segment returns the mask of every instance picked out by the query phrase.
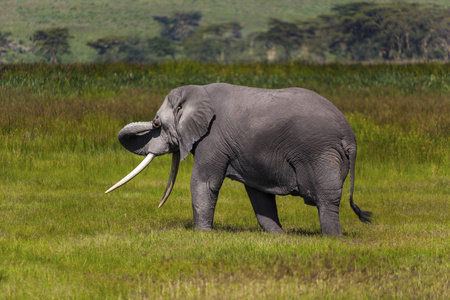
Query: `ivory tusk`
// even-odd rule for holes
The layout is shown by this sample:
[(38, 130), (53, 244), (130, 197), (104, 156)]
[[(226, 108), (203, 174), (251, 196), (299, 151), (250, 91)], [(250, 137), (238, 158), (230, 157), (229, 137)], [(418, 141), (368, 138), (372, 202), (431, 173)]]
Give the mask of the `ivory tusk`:
[(142, 162), (132, 171), (125, 177), (105, 192), (105, 194), (110, 192), (114, 190), (123, 185), (132, 179), (137, 175), (154, 159), (155, 155), (153, 154), (148, 154)]
[(164, 194), (160, 203), (158, 207), (159, 208), (165, 203), (169, 196), (172, 190), (175, 183), (176, 177), (177, 175), (180, 162), (180, 152), (178, 151), (179, 152), (174, 152), (172, 156), (172, 161), (171, 170), (169, 178)]

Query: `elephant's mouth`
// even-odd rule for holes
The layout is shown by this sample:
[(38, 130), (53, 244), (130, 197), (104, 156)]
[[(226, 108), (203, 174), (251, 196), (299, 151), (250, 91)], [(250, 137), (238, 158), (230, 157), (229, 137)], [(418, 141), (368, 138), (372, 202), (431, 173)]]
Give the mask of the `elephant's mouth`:
[(142, 136), (146, 134), (151, 132), (151, 130), (147, 130), (145, 131), (139, 132), (134, 135), (141, 136)]
[[(172, 157), (172, 161), (170, 174), (168, 182), (163, 196), (158, 207), (159, 209), (163, 205), (168, 198), (174, 186), (180, 162), (180, 152), (177, 151), (173, 153)], [(132, 179), (140, 173), (144, 169), (148, 166), (155, 157), (155, 155), (150, 153), (145, 158), (137, 167), (121, 180), (118, 182), (104, 193), (108, 193), (118, 188), (126, 183)], [(145, 132), (141, 134), (145, 134)]]

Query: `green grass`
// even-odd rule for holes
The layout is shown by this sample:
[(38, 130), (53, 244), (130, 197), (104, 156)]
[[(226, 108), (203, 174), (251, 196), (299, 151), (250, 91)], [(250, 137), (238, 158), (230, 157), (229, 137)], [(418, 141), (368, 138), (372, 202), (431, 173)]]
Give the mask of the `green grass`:
[[(112, 35), (150, 37), (158, 35), (160, 29), (158, 23), (153, 20), (152, 16), (171, 15), (177, 11), (189, 11), (196, 10), (202, 12), (202, 25), (208, 25), (224, 22), (236, 21), (242, 23), (244, 36), (251, 32), (267, 30), (268, 19), (272, 17), (291, 22), (298, 20), (303, 20), (330, 13), (330, 9), (336, 5), (356, 1), (350, 0), (325, 0), (277, 1), (277, 5), (273, 5), (273, 1), (267, 0), (248, 0), (244, 1), (226, 0), (219, 1), (173, 0), (169, 1), (165, 0), (140, 1), (136, 0), (98, 0), (92, 1), (76, 0), (72, 1), (32, 0), (3, 0), (1, 4), (2, 11), (0, 18), (1, 30), (12, 32), (12, 39), (30, 47), (28, 39), (34, 31), (56, 26), (69, 28), (70, 32), (75, 38), (70, 41), (72, 54), (63, 57), (63, 62), (90, 62), (96, 57), (96, 52), (85, 44), (86, 42)], [(438, 4), (444, 7), (450, 7), (450, 0), (408, 0), (408, 2), (431, 4)], [(26, 62), (36, 61), (36, 57), (29, 55), (18, 56)], [(396, 2), (387, 0), (376, 0), (375, 2)]]
[[(332, 65), (223, 65), (182, 63), (153, 65), (12, 65), (0, 67), (0, 299), (59, 298), (112, 299), (116, 298), (173, 299), (215, 298), (219, 299), (342, 298), (422, 298), (445, 299), (450, 297), (450, 206), (449, 120), (450, 110), (448, 64), (352, 66)], [(104, 191), (134, 168), (142, 160), (121, 147), (117, 140), (117, 131), (128, 122), (151, 119), (168, 91), (182, 83), (204, 84), (217, 81), (272, 88), (291, 86), (309, 87), (326, 96), (342, 110), (352, 124), (358, 140), (358, 151), (355, 201), (361, 208), (374, 212), (374, 222), (370, 225), (361, 224), (348, 205), (349, 183), (345, 183), (340, 215), (344, 236), (340, 238), (321, 237), (317, 209), (303, 204), (299, 197), (278, 197), (279, 216), (287, 235), (269, 235), (260, 230), (243, 186), (227, 179), (219, 196), (212, 233), (194, 232), (189, 187), (192, 156), (182, 163), (176, 185), (170, 198), (161, 209), (157, 209), (170, 169), (170, 156), (159, 157), (135, 179), (115, 192), (105, 195)]]

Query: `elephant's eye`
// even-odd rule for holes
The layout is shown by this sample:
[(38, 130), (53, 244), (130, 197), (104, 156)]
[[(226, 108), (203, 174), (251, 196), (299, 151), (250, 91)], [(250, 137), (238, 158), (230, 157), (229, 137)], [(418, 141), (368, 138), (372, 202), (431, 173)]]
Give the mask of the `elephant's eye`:
[(179, 118), (180, 117), (182, 112), (182, 107), (183, 106), (179, 105), (176, 110), (176, 116), (177, 114)]
[(160, 121), (156, 119), (156, 120), (153, 121), (152, 124), (154, 128), (158, 128), (161, 127), (161, 122)]

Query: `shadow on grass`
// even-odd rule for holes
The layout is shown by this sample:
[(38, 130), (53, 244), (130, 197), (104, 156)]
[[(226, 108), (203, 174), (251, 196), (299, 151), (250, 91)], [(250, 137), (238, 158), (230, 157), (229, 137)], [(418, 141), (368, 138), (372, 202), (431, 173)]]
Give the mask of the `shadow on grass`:
[[(213, 231), (221, 231), (233, 233), (242, 233), (249, 232), (249, 233), (266, 232), (262, 228), (254, 226), (237, 225), (227, 224), (223, 224), (219, 223), (213, 225)], [(312, 230), (301, 228), (297, 228), (299, 229), (294, 229), (286, 230), (287, 235), (310, 236), (321, 236), (322, 234), (320, 229), (316, 230)], [(192, 220), (187, 220), (189, 221), (184, 222), (184, 228), (189, 230), (190, 229), (194, 230), (194, 225)]]
[[(237, 224), (235, 225), (227, 223), (222, 223), (218, 222), (213, 224), (213, 231), (220, 232), (220, 231), (232, 233), (243, 233), (247, 232), (251, 233), (264, 232), (264, 230), (258, 226)], [(178, 219), (169, 218), (160, 223), (160, 229), (170, 229), (183, 228), (187, 230), (194, 230), (194, 223), (192, 219), (188, 218)], [(291, 228), (289, 229), (285, 229), (285, 234), (295, 236), (316, 237), (324, 236), (319, 228), (314, 229), (308, 228)], [(358, 234), (354, 232), (344, 232), (342, 237), (349, 238), (353, 238), (358, 237)]]
[(319, 229), (314, 230), (301, 228), (296, 228), (298, 229), (292, 229), (285, 232), (290, 235), (307, 236), (321, 236), (322, 234), (321, 230)]
[[(320, 236), (334, 238), (339, 238), (339, 236), (329, 236), (322, 234), (321, 229), (313, 229), (315, 230), (307, 229), (300, 228), (298, 229), (292, 229), (287, 231), (286, 233), (291, 235), (306, 236)], [(350, 238), (354, 238), (359, 237), (358, 233), (352, 232), (343, 232), (341, 237)]]
[(252, 232), (261, 232), (262, 230), (258, 228), (250, 226), (234, 225), (226, 224), (222, 224), (218, 223), (220, 224), (214, 224), (213, 229), (213, 230), (218, 231), (222, 231), (234, 233)]

